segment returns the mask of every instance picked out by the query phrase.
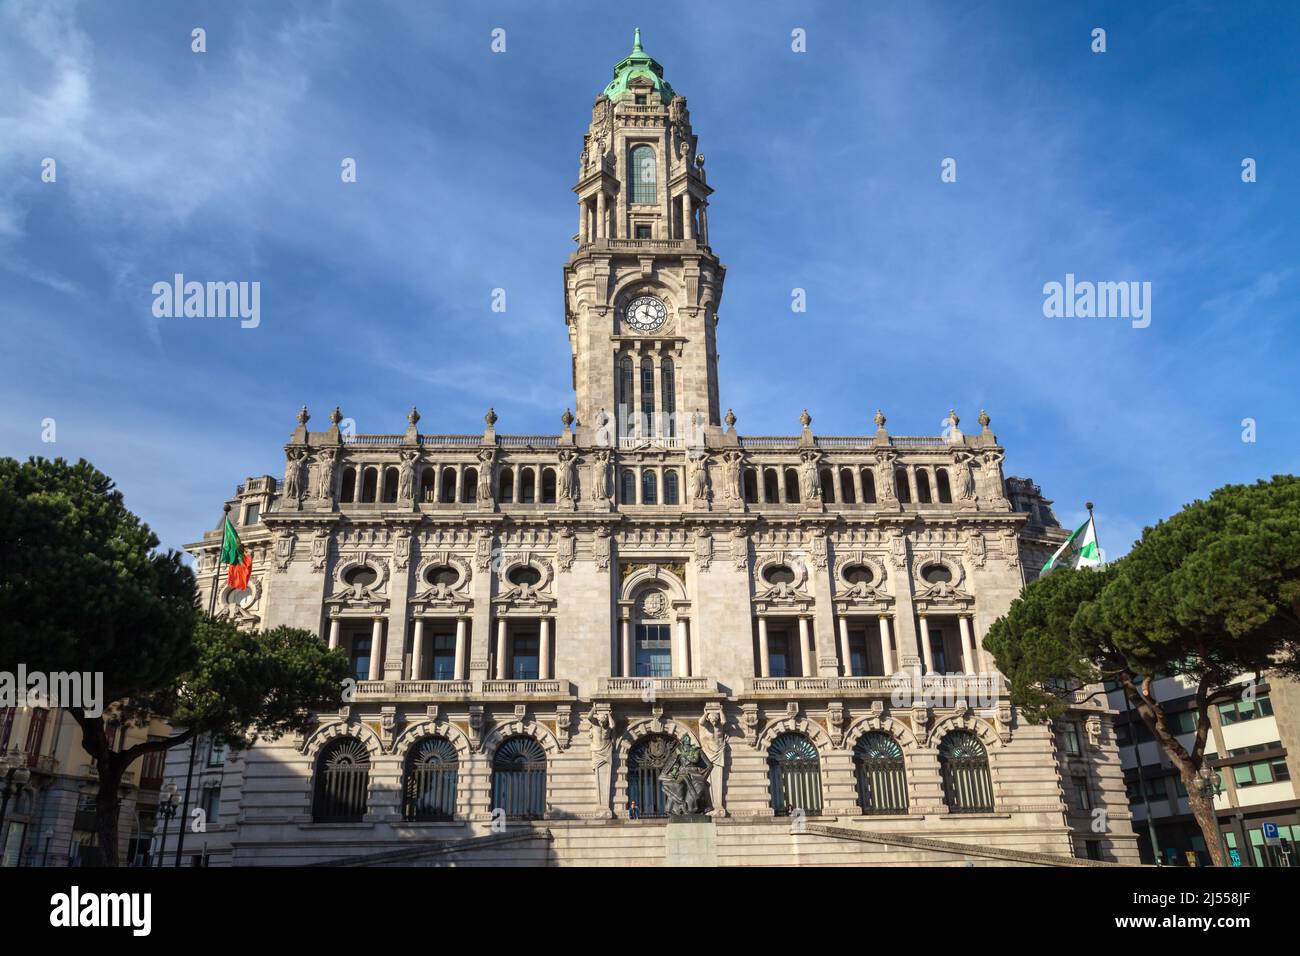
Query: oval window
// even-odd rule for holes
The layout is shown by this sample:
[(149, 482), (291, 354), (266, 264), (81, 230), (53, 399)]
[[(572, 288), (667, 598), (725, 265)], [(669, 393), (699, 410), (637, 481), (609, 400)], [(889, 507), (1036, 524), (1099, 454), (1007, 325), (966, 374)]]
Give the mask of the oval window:
[(459, 574), (454, 567), (444, 565), (429, 568), (424, 575), (427, 583), (434, 586), (442, 585), (453, 587), (459, 579)]
[(374, 584), (378, 578), (378, 572), (369, 566), (365, 565), (361, 565), (348, 570), (344, 575), (344, 579), (347, 584), (351, 586), (360, 585), (364, 587)]
[(922, 576), (926, 582), (931, 584), (946, 583), (950, 583), (953, 579), (951, 571), (945, 566), (941, 564), (932, 564), (927, 566), (923, 569)]
[(541, 573), (535, 568), (529, 565), (525, 565), (512, 569), (508, 574), (508, 578), (512, 584), (519, 585), (535, 586), (541, 581)]
[(785, 565), (776, 565), (765, 570), (763, 576), (767, 582), (774, 585), (783, 584), (793, 584), (795, 580), (795, 573), (791, 568)]
[(843, 573), (844, 579), (851, 584), (855, 585), (860, 584), (872, 584), (874, 580), (874, 571), (868, 565), (853, 565), (846, 568)]

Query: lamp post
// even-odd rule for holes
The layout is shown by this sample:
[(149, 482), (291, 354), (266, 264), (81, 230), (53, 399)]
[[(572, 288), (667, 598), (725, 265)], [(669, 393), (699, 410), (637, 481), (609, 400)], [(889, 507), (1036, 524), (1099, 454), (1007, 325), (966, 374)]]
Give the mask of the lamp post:
[(31, 771), (25, 766), (15, 766), (9, 768), (4, 774), (2, 787), (0, 787), (0, 860), (2, 860), (7, 840), (7, 832), (5, 828), (5, 818), (10, 799), (25, 788), (31, 777)]
[(158, 812), (162, 815), (164, 822), (162, 839), (158, 849), (156, 866), (161, 868), (165, 849), (165, 843), (169, 826), (171, 819), (175, 816), (181, 801), (181, 797), (174, 782), (165, 784), (160, 792), (160, 797), (158, 805)]

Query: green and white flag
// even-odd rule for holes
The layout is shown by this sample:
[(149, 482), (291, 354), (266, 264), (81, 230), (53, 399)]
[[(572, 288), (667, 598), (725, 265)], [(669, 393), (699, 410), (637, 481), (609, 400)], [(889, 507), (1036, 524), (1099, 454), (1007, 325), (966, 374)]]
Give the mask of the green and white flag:
[(1085, 523), (1073, 532), (1044, 566), (1041, 573), (1046, 574), (1059, 567), (1066, 566), (1074, 568), (1087, 567), (1099, 567), (1102, 562), (1096, 534), (1095, 524), (1091, 514)]

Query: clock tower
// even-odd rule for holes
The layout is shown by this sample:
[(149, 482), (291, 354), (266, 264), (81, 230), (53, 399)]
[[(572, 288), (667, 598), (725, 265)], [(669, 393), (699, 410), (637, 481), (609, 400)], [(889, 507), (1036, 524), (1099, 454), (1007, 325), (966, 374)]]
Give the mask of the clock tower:
[(710, 190), (684, 98), (664, 79), (662, 66), (642, 49), (638, 28), (631, 53), (616, 64), (613, 79), (596, 99), (584, 141), (576, 187), (579, 211), (577, 247), (564, 267), (566, 324), (570, 341), (579, 426), (592, 442), (600, 443), (599, 430), (624, 447), (642, 444), (676, 446), (689, 437), (693, 428), (720, 425), (717, 373), (716, 326), (725, 270), (709, 246), (707, 207)]

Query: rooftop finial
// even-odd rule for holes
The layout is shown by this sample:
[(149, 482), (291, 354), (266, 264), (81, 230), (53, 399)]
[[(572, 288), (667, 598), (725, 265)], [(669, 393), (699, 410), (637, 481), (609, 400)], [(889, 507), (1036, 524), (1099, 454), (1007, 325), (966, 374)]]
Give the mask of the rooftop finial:
[(641, 43), (640, 32), (639, 26), (634, 29), (634, 42), (633, 53), (644, 53)]

